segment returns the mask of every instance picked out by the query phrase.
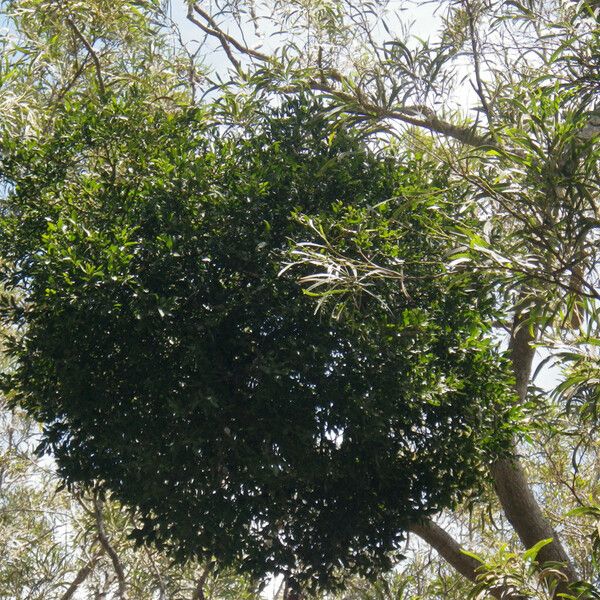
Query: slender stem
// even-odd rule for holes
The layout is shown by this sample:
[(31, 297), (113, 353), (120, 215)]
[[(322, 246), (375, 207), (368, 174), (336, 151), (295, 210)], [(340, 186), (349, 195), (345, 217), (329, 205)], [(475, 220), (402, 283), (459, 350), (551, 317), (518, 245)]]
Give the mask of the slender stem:
[(103, 514), (103, 501), (96, 495), (93, 500), (98, 538), (104, 550), (110, 558), (118, 581), (118, 592), (120, 600), (126, 600), (127, 596), (126, 591), (126, 579), (123, 566), (117, 553), (110, 542), (106, 532)]
[(81, 62), (81, 63), (69, 81), (65, 85), (64, 87), (59, 90), (56, 98), (55, 103), (58, 104), (73, 87), (77, 82), (86, 67), (89, 56), (88, 54)]
[(74, 579), (60, 599), (61, 600), (70, 600), (74, 595), (78, 589), (85, 581), (92, 572), (102, 553), (101, 551), (95, 554), (77, 573)]
[(166, 600), (167, 596), (167, 589), (161, 573), (148, 547), (146, 547), (145, 551), (157, 579), (160, 595), (160, 600)]
[(96, 76), (100, 93), (103, 99), (106, 95), (106, 91), (103, 79), (101, 63), (97, 54), (89, 42), (71, 17), (67, 15), (65, 18), (67, 23), (74, 33), (84, 46), (92, 59), (95, 67)]
[(476, 83), (475, 90), (482, 104), (482, 107), (487, 117), (489, 124), (491, 117), (491, 110), (485, 95), (485, 90), (481, 76), (480, 52), (475, 25), (475, 15), (470, 0), (464, 0), (469, 26), (469, 35), (472, 49)]

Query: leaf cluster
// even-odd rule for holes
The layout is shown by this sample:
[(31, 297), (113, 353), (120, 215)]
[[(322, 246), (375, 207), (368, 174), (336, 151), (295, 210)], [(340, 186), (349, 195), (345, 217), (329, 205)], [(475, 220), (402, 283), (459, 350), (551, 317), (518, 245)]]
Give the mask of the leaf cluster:
[[(335, 586), (350, 572), (369, 576), (390, 564), (409, 523), (454, 504), (478, 483), (487, 460), (506, 445), (510, 379), (505, 364), (484, 336), (483, 317), (492, 307), (488, 291), (467, 278), (451, 286), (440, 267), (447, 246), (432, 239), (428, 223), (447, 219), (431, 202), (411, 202), (406, 189), (417, 187), (419, 163), (378, 155), (352, 130), (330, 128), (312, 99), (292, 98), (279, 108), (266, 108), (250, 130), (225, 130), (213, 121), (209, 107), (169, 113), (136, 101), (135, 94), (124, 100), (67, 107), (50, 139), (23, 144), (5, 139), (1, 168), (12, 189), (3, 205), (0, 247), (4, 257), (3, 282), (19, 289), (24, 302), (2, 308), (5, 320), (24, 334), (9, 344), (18, 366), (4, 381), (18, 403), (44, 423), (44, 450), (54, 452), (66, 481), (100, 486), (137, 510), (142, 524), (133, 537), (168, 549), (179, 558), (213, 558), (261, 577), (268, 572), (280, 572), (309, 587)], [(314, 314), (314, 306), (290, 272), (278, 277), (290, 240), (306, 231), (293, 215), (301, 213), (320, 219), (339, 219), (341, 231), (353, 226), (357, 232), (348, 243), (364, 250), (377, 245), (386, 256), (403, 261), (410, 290), (385, 282), (386, 308), (378, 304), (367, 318), (332, 321)], [(372, 211), (406, 224), (400, 229), (370, 223)]]

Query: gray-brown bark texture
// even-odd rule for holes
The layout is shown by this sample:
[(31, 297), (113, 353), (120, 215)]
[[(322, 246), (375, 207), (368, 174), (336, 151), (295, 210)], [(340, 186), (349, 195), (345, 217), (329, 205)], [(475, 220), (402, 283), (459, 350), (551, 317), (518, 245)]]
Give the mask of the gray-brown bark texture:
[[(540, 541), (551, 538), (552, 542), (543, 547), (540, 551), (537, 558), (540, 563), (559, 563), (564, 577), (556, 585), (555, 595), (568, 592), (568, 583), (578, 580), (577, 573), (551, 524), (544, 515), (531, 489), (525, 472), (518, 458), (517, 448), (513, 445), (509, 455), (494, 462), (490, 469), (496, 491), (505, 515), (525, 547), (530, 548)], [(535, 336), (527, 322), (527, 315), (518, 313), (514, 321), (510, 345), (511, 360), (515, 379), (515, 390), (520, 403), (526, 400), (527, 392), (535, 350), (534, 346)], [(431, 521), (426, 521), (411, 526), (411, 531), (428, 543), (455, 569), (469, 580), (476, 581), (479, 564), (475, 559), (462, 553), (460, 545), (444, 530)], [(516, 600), (521, 597), (500, 588), (491, 592), (494, 597)]]
[[(519, 461), (517, 451), (514, 446), (510, 455), (495, 462), (491, 467), (495, 490), (507, 518), (525, 547), (530, 548), (540, 541), (551, 538), (552, 542), (542, 548), (537, 556), (540, 563), (550, 562), (563, 563), (561, 570), (568, 581), (572, 582), (578, 579), (577, 574), (556, 532), (542, 511), (529, 485), (525, 471)], [(518, 314), (515, 319), (510, 344), (511, 358), (515, 380), (515, 389), (520, 403), (526, 400), (527, 392), (535, 350), (533, 346), (535, 340), (533, 332), (526, 322), (526, 315)], [(562, 581), (558, 586), (557, 593), (566, 593), (566, 584)]]

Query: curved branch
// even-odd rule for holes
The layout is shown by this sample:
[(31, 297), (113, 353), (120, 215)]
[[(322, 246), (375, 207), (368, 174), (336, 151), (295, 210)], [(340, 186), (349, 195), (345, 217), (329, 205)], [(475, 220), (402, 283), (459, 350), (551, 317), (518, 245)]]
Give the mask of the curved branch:
[(200, 8), (197, 4), (193, 4), (190, 8), (206, 21), (210, 30), (205, 32), (218, 38), (223, 44), (223, 42), (232, 46), (239, 52), (264, 62), (272, 61), (272, 57), (251, 48), (240, 42), (233, 37), (222, 30), (211, 16), (207, 12)]

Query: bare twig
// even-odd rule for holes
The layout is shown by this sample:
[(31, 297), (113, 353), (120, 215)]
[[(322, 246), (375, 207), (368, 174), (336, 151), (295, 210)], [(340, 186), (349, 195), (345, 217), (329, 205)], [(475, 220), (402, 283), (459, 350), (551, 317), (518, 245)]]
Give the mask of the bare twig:
[[(190, 4), (188, 8), (187, 19), (202, 30), (205, 33), (217, 39), (220, 43), (228, 58), (236, 70), (241, 73), (241, 62), (234, 56), (232, 47), (236, 49), (240, 53), (263, 62), (268, 62), (272, 60), (270, 56), (255, 50), (243, 44), (227, 33), (218, 25), (211, 15), (202, 9), (196, 4)], [(204, 23), (196, 18), (194, 12), (206, 22)]]
[(475, 25), (475, 15), (470, 0), (464, 0), (465, 8), (467, 15), (469, 27), (469, 35), (473, 57), (476, 83), (475, 90), (482, 104), (482, 107), (487, 117), (489, 124), (491, 117), (491, 110), (486, 98), (484, 85), (481, 76), (480, 52)]

